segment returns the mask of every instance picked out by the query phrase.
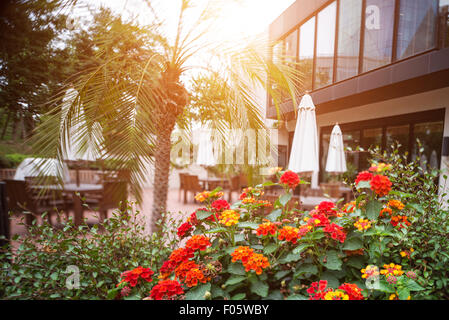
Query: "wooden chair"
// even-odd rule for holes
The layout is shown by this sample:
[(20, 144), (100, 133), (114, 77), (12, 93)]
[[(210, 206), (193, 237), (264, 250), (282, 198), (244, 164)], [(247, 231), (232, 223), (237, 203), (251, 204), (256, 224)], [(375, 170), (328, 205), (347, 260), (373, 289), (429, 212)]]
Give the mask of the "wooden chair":
[(248, 187), (248, 183), (246, 175), (242, 174), (234, 176), (230, 179), (229, 186), (229, 191), (228, 202), (232, 202), (232, 196), (233, 192), (235, 192), (240, 193), (244, 188)]
[(180, 185), (179, 189), (178, 200), (181, 201), (181, 192), (185, 193), (184, 194), (184, 200), (186, 197), (186, 192), (187, 194), (186, 185), (186, 178), (187, 174), (183, 173), (179, 173), (179, 177)]
[(8, 207), (9, 210), (14, 213), (19, 214), (26, 212), (30, 212), (31, 213), (26, 215), (25, 219), (27, 226), (30, 226), (37, 215), (41, 215), (45, 212), (47, 212), (47, 218), (49, 223), (52, 224), (51, 219), (51, 213), (58, 209), (53, 206), (39, 201), (33, 198), (32, 193), (28, 187), (25, 181), (17, 180), (5, 180), (6, 186), (6, 192)]
[(100, 222), (103, 222), (108, 216), (108, 209), (117, 209), (126, 210), (126, 201), (128, 197), (127, 182), (122, 180), (118, 180), (116, 181), (108, 181), (103, 183), (103, 188), (100, 192), (96, 193), (92, 193), (85, 196), (85, 203), (89, 206), (94, 210), (100, 212)]
[[(187, 193), (188, 195), (188, 192), (192, 192), (193, 194), (194, 197), (196, 193), (201, 192), (203, 191), (203, 187), (200, 184), (198, 176), (194, 175), (186, 175), (185, 179), (186, 183), (186, 187)], [(187, 203), (187, 197), (184, 197), (184, 203)], [(195, 200), (194, 198), (194, 202), (196, 202)]]

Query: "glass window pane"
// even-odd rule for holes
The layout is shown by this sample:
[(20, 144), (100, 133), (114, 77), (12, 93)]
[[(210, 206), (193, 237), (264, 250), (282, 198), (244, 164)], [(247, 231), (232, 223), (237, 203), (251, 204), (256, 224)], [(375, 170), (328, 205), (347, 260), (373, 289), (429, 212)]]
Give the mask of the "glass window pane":
[(435, 46), (435, 26), (437, 15), (438, 0), (408, 0), (406, 1), (400, 1), (400, 11), (398, 31), (397, 56), (398, 59), (402, 59), (430, 49)]
[(409, 125), (405, 125), (401, 126), (387, 127), (386, 132), (386, 139), (387, 151), (391, 152), (390, 146), (395, 145), (397, 141), (401, 146), (399, 150), (402, 153), (408, 151), (409, 145), (410, 130), (410, 126)]
[(340, 0), (339, 17), (337, 63), (337, 72), (336, 77), (337, 81), (343, 80), (357, 75), (358, 73), (359, 62), (360, 40), (361, 21), (362, 5), (362, 1), (358, 0)]
[(301, 71), (303, 75), (303, 81), (302, 86), (303, 91), (312, 90), (312, 77), (313, 61), (314, 53), (315, 31), (315, 16), (305, 23), (300, 27), (300, 33), (299, 56), (299, 66)]
[(442, 48), (449, 47), (449, 0), (440, 0), (439, 17), (440, 15), (440, 45)]
[(391, 63), (393, 36), (395, 1), (389, 0), (366, 0), (366, 16), (365, 27), (364, 48), (363, 73), (387, 64)]
[[(367, 129), (363, 130), (363, 141), (362, 146), (364, 150), (368, 151), (368, 149), (376, 147), (376, 146), (381, 147), (382, 145), (382, 128), (375, 128), (373, 129)], [(364, 153), (360, 153), (360, 170), (365, 170), (369, 168), (370, 164), (368, 163), (369, 157), (369, 153), (367, 152), (362, 152)]]
[(418, 138), (424, 149), (423, 155), (421, 158), (421, 167), (425, 168), (427, 163), (431, 168), (440, 168), (441, 153), (443, 134), (443, 121), (436, 122), (432, 122), (416, 124), (414, 127), (414, 146), (412, 150), (412, 160), (416, 160), (418, 153), (418, 147), (416, 140)]
[(335, 38), (336, 16), (336, 2), (334, 2), (320, 12), (318, 13), (317, 42), (317, 50), (316, 57), (317, 55), (315, 78), (315, 88), (319, 88), (331, 84), (333, 81), (333, 64), (334, 56)]
[(297, 44), (298, 32), (296, 29), (295, 31), (289, 34), (285, 39), (285, 54), (287, 61), (291, 61), (295, 62), (297, 57)]

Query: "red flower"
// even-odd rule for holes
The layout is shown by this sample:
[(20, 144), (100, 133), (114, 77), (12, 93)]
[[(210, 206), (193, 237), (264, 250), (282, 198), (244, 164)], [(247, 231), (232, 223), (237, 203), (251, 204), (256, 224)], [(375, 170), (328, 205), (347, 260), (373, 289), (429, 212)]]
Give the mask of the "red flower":
[(219, 199), (219, 200), (214, 201), (211, 205), (214, 210), (214, 211), (219, 212), (230, 209), (230, 205), (227, 201), (223, 199)]
[(311, 211), (311, 217), (308, 221), (308, 224), (314, 226), (319, 226), (324, 227), (328, 225), (329, 225), (330, 221), (326, 215), (322, 213), (317, 213), (317, 211)]
[(294, 244), (296, 244), (297, 241), (299, 237), (299, 229), (294, 227), (288, 226), (284, 226), (279, 232), (278, 239), (282, 241), (283, 240), (288, 241)]
[(336, 208), (334, 202), (324, 201), (319, 204), (317, 209), (319, 213), (322, 213), (327, 215), (328, 216), (336, 216), (337, 214)]
[(338, 289), (345, 291), (348, 296), (349, 296), (349, 300), (363, 300), (365, 299), (363, 295), (362, 294), (362, 289), (359, 288), (356, 284), (344, 283)]
[(123, 279), (123, 281), (128, 283), (131, 287), (135, 287), (137, 285), (139, 278), (141, 278), (148, 282), (152, 282), (152, 275), (155, 273), (149, 268), (144, 268), (140, 266), (132, 270), (123, 272), (121, 275)]
[(295, 173), (291, 171), (287, 171), (281, 176), (280, 181), (281, 183), (289, 186), (289, 188), (294, 189), (300, 183), (300, 179), (298, 175)]
[(332, 239), (339, 241), (343, 244), (346, 238), (346, 234), (343, 230), (343, 227), (336, 225), (338, 224), (333, 223), (331, 224), (330, 224), (323, 229), (323, 231), (328, 233), (331, 235)]
[(185, 282), (188, 287), (193, 287), (198, 285), (198, 282), (205, 283), (210, 280), (209, 278), (205, 277), (203, 273), (200, 269), (197, 268), (193, 268), (187, 272), (185, 278)]
[(188, 235), (193, 226), (188, 222), (184, 222), (178, 229), (177, 234), (179, 238), (182, 238)]
[(411, 224), (408, 220), (407, 216), (404, 216), (398, 215), (396, 216), (392, 216), (391, 219), (390, 223), (395, 227), (397, 227), (400, 229), (404, 228), (411, 225)]
[(153, 287), (150, 293), (150, 297), (154, 299), (154, 300), (158, 300), (169, 299), (174, 297), (177, 295), (183, 294), (184, 292), (181, 286), (178, 281), (172, 280), (163, 280)]
[(208, 237), (201, 235), (193, 235), (186, 243), (186, 248), (193, 252), (199, 250), (201, 251), (206, 250), (207, 247), (211, 246), (210, 240)]
[(323, 299), (326, 293), (332, 289), (327, 289), (328, 282), (325, 280), (321, 280), (318, 282), (313, 282), (310, 287), (311, 288), (307, 289), (307, 293), (309, 293), (310, 300), (319, 300)]
[(267, 236), (269, 234), (273, 235), (276, 233), (277, 229), (276, 225), (273, 223), (268, 221), (259, 225), (258, 229), (256, 231), (258, 236), (263, 235), (263, 236)]
[(173, 271), (176, 267), (177, 265), (174, 261), (170, 260), (166, 260), (168, 261), (165, 261), (159, 270), (160, 277), (164, 279), (168, 277)]
[(188, 260), (190, 261), (185, 261), (180, 264), (176, 269), (175, 271), (175, 275), (178, 280), (182, 281), (184, 280), (187, 273), (189, 271), (194, 268), (198, 268), (198, 265), (193, 261), (192, 261)]
[(370, 181), (371, 188), (377, 195), (382, 196), (380, 197), (385, 196), (390, 192), (392, 184), (388, 177), (381, 175), (377, 175)]
[(364, 171), (359, 173), (355, 181), (355, 185), (357, 186), (360, 181), (371, 181), (373, 177), (373, 174), (367, 171)]

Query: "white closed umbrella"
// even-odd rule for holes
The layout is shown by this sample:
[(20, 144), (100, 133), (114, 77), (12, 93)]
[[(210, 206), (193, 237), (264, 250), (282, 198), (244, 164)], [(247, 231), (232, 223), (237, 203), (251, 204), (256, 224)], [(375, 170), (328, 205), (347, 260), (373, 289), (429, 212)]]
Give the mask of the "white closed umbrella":
[(25, 158), (20, 164), (17, 168), (15, 173), (14, 180), (20, 180), (24, 181), (26, 177), (36, 177), (41, 175), (58, 177), (56, 176), (62, 176), (64, 182), (70, 181), (69, 171), (67, 166), (64, 162), (62, 164), (55, 159), (33, 158)]
[(202, 129), (198, 131), (199, 135), (199, 139), (197, 156), (196, 163), (198, 165), (208, 166), (212, 166), (216, 165), (216, 161), (213, 150), (213, 145), (211, 137), (210, 130)]
[(307, 172), (317, 173), (319, 171), (318, 154), (318, 142), (316, 121), (315, 106), (310, 95), (305, 93), (300, 103), (298, 110), (298, 116), (292, 144), (288, 169), (296, 173)]
[(347, 171), (346, 159), (345, 157), (343, 139), (342, 132), (338, 124), (336, 124), (333, 129), (331, 134), (329, 147), (326, 166), (326, 171), (333, 173), (343, 173)]

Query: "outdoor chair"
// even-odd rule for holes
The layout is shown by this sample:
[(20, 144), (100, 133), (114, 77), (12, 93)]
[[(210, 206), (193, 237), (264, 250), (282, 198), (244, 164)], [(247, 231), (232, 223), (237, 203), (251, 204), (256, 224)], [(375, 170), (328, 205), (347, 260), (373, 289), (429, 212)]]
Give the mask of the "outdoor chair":
[[(199, 180), (198, 176), (194, 175), (186, 175), (185, 179), (186, 183), (186, 190), (188, 195), (188, 192), (192, 192), (193, 194), (194, 197), (195, 195), (195, 194), (203, 191), (203, 188), (200, 183)], [(184, 203), (187, 203), (187, 197), (184, 197)], [(195, 202), (196, 202), (195, 198), (194, 201)]]
[(230, 179), (229, 188), (229, 192), (228, 201), (232, 203), (232, 196), (233, 192), (235, 192), (240, 193), (244, 188), (248, 187), (248, 184), (246, 175), (242, 174), (234, 176)]
[(6, 186), (6, 193), (9, 212), (10, 211), (17, 214), (21, 214), (27, 212), (25, 219), (26, 225), (30, 226), (37, 216), (41, 215), (45, 212), (47, 212), (47, 218), (50, 225), (52, 225), (51, 218), (52, 213), (58, 210), (57, 206), (51, 204), (45, 201), (40, 201), (32, 196), (32, 192), (30, 190), (27, 186), (26, 182), (21, 180), (5, 180)]
[(181, 194), (183, 191), (184, 195), (184, 200), (186, 197), (186, 191), (187, 193), (186, 186), (186, 178), (187, 174), (183, 173), (179, 173), (180, 188), (179, 189), (178, 200), (181, 201)]
[(128, 194), (127, 189), (127, 182), (123, 180), (117, 180), (113, 181), (104, 182), (103, 187), (101, 191), (97, 193), (90, 193), (86, 195), (84, 203), (88, 205), (93, 211), (98, 211), (100, 215), (99, 218), (101, 223), (108, 218), (108, 209), (117, 209), (126, 210), (126, 202)]

